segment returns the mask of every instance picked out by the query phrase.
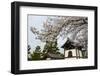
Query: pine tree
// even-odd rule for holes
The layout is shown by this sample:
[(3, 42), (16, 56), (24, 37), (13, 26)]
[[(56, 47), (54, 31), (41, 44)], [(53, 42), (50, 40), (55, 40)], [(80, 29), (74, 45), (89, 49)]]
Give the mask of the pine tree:
[(43, 52), (45, 53), (49, 53), (47, 52), (51, 53), (55, 53), (59, 50), (57, 46), (57, 40), (55, 41), (46, 41), (46, 44), (45, 44)]

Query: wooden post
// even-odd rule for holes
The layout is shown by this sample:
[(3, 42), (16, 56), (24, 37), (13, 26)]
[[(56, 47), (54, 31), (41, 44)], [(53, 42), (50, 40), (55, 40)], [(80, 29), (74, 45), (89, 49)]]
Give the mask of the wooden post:
[(80, 56), (79, 49), (77, 49), (78, 54), (78, 58), (80, 58)]
[(65, 47), (64, 49), (64, 60), (65, 58)]
[(77, 51), (77, 47), (76, 50), (76, 58), (78, 59)]

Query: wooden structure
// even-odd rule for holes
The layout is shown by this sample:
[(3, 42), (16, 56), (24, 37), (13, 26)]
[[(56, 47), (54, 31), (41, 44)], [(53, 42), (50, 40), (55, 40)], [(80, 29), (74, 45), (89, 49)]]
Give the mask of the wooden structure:
[(82, 56), (82, 51), (81, 53), (82, 46), (75, 45), (75, 42), (73, 42), (69, 39), (67, 39), (67, 40), (63, 46), (61, 47), (64, 48), (65, 59), (66, 58), (81, 58)]

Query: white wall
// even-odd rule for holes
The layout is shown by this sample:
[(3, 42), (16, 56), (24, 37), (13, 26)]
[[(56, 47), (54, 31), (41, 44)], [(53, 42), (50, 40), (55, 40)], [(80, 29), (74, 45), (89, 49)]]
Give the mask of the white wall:
[[(11, 14), (10, 16), (11, 12), (11, 8), (10, 3), (14, 0), (0, 0), (0, 28), (1, 26), (0, 31), (0, 76), (14, 76), (14, 75), (10, 73), (10, 59), (11, 47), (10, 49), (11, 45), (11, 39), (10, 35), (11, 37), (11, 31), (10, 33), (11, 27)], [(67, 4), (82, 5), (98, 6), (99, 8), (99, 14), (100, 12), (100, 0), (20, 0), (23, 1), (37, 2), (52, 3)], [(97, 70), (91, 70), (79, 71), (63, 72), (47, 73), (34, 74), (34, 75), (35, 76), (56, 76), (54, 75), (59, 76), (67, 76), (65, 75), (70, 76), (76, 76), (74, 75), (81, 76), (79, 75), (83, 76), (86, 75), (86, 76), (88, 75), (99, 76), (100, 72), (100, 68)], [(33, 74), (26, 74), (26, 76), (32, 76)], [(98, 42), (100, 42), (100, 35), (99, 36), (98, 40), (99, 38)], [(99, 68), (100, 66), (100, 58), (99, 60)], [(100, 57), (100, 50), (99, 52), (99, 59)], [(100, 21), (100, 15), (98, 16), (99, 18)], [(99, 34), (100, 32), (100, 31), (99, 29)], [(100, 27), (99, 25), (99, 27), (100, 30)], [(100, 22), (98, 23), (100, 24)], [(22, 74), (21, 76), (23, 76)], [(100, 43), (99, 44), (100, 46)]]
[[(76, 49), (72, 49), (68, 50), (65, 50), (65, 57), (69, 57), (68, 56), (69, 51), (72, 51), (72, 56), (76, 56)], [(80, 50), (79, 51), (79, 55), (77, 52), (78, 56), (82, 57), (82, 54)]]

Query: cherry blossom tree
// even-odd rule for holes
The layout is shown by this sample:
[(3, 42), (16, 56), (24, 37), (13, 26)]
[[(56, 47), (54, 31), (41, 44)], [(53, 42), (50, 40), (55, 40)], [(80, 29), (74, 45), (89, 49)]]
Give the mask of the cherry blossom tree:
[(67, 36), (71, 36), (69, 38), (72, 40), (80, 43), (80, 41), (82, 46), (85, 40), (86, 42), (87, 40), (88, 29), (87, 31), (88, 27), (88, 21), (87, 17), (83, 17), (69, 16), (64, 17), (66, 16), (54, 16), (52, 17), (48, 17), (48, 19), (44, 22), (43, 23), (43, 29), (40, 30), (42, 31), (38, 31), (35, 27), (31, 27), (31, 31), (36, 35), (36, 39), (40, 39), (40, 40), (45, 42), (46, 41), (52, 41), (56, 39), (57, 38), (61, 37), (66, 38)]

